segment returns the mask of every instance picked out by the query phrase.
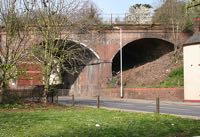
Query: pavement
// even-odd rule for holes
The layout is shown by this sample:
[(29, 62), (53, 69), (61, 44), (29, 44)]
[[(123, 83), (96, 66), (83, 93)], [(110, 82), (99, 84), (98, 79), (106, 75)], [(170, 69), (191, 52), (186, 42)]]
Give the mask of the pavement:
[[(146, 100), (126, 99), (122, 99), (104, 98), (100, 98), (100, 107), (102, 108), (119, 110), (128, 111), (141, 112), (150, 113), (155, 112), (156, 108), (156, 102), (152, 100)], [(188, 118), (200, 119), (200, 103), (194, 103), (180, 102), (176, 102), (160, 101), (160, 113), (165, 114), (170, 114)], [(82, 98), (78, 97), (80, 98), (75, 98), (75, 105), (79, 105), (90, 106), (95, 107), (97, 103), (97, 98)], [(59, 104), (67, 105), (71, 105), (72, 103), (72, 99), (71, 97), (61, 96), (58, 99)]]

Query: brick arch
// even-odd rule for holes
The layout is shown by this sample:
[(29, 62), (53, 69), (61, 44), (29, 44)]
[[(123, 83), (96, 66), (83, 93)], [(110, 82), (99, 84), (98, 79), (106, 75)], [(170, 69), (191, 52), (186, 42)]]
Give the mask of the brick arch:
[(147, 36), (139, 38), (137, 38), (133, 40), (132, 39), (128, 41), (125, 41), (127, 42), (123, 44), (123, 47), (135, 41), (141, 40), (144, 39), (154, 39), (164, 41), (170, 43), (174, 45), (174, 41), (170, 38), (162, 38), (164, 37), (157, 35), (159, 36)]
[[(96, 55), (94, 56), (99, 60), (97, 61), (101, 60), (101, 58), (96, 50), (92, 48), (86, 44), (77, 40), (72, 39), (68, 38), (70, 39), (66, 39), (66, 40), (79, 44), (84, 47), (86, 48), (94, 54), (92, 55)], [(44, 40), (37, 37), (33, 37), (35, 38), (31, 41), (35, 41), (33, 40), (37, 41), (33, 44), (35, 45), (39, 44), (43, 42), (44, 42)], [(62, 38), (56, 38), (55, 41), (58, 40), (65, 40), (65, 39), (61, 37)], [(36, 39), (38, 40), (35, 40)], [(31, 46), (31, 43), (30, 44)]]
[[(135, 67), (140, 66), (143, 64), (154, 61), (155, 60), (170, 52), (174, 51), (174, 44), (170, 43), (171, 42), (166, 41), (156, 38), (144, 38), (142, 39), (138, 39), (127, 44), (122, 47), (123, 48), (122, 53), (123, 67), (123, 71), (128, 70)], [(114, 56), (112, 59), (112, 75), (115, 75), (122, 69), (118, 66), (120, 66), (120, 52), (118, 51)]]
[[(170, 44), (174, 45), (174, 42), (169, 39), (154, 37), (142, 37), (144, 38), (140, 38), (128, 41), (122, 42), (123, 43), (122, 48), (122, 49), (126, 47), (128, 45), (135, 42), (145, 39), (160, 40), (164, 42), (170, 43)], [(112, 61), (110, 62), (112, 62), (114, 58), (118, 53), (120, 50), (120, 48), (118, 48), (114, 53), (113, 55), (112, 53), (112, 56), (110, 60)]]
[(98, 60), (99, 61), (101, 59), (98, 53), (93, 49), (87, 45), (83, 43), (76, 40), (70, 39), (67, 40), (74, 42), (83, 46), (93, 53)]

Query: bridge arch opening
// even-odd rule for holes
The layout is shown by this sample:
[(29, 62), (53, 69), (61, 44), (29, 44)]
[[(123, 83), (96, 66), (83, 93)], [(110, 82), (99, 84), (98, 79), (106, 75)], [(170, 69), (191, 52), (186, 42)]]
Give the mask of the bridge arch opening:
[[(62, 84), (61, 83), (62, 89), (71, 89), (72, 85), (76, 82), (77, 78), (79, 77), (81, 73), (85, 68), (87, 66), (91, 67), (99, 64), (100, 57), (99, 56), (94, 50), (90, 48), (86, 45), (82, 43), (80, 43), (76, 41), (70, 40), (66, 40), (68, 41), (64, 41), (68, 48), (78, 49), (77, 56), (78, 59), (73, 60), (73, 59), (68, 60), (71, 62), (66, 61), (63, 65), (66, 67), (67, 66), (71, 67), (69, 68), (69, 69), (72, 68), (72, 70), (74, 72), (64, 71), (66, 70), (61, 70), (61, 74)], [(72, 67), (75, 66), (77, 67), (74, 69)], [(84, 80), (82, 84), (84, 85), (84, 82), (87, 82), (85, 81)]]
[[(129, 43), (122, 48), (122, 53), (123, 71), (124, 71), (140, 66), (146, 63), (151, 62), (170, 52), (172, 52), (174, 49), (174, 44), (170, 42), (161, 39), (153, 38), (142, 38), (144, 39), (139, 39)], [(120, 52), (119, 50), (112, 60), (112, 74), (113, 76), (117, 75), (120, 71)]]
[[(56, 63), (56, 59), (60, 59), (64, 57), (66, 58), (65, 61), (55, 66), (51, 72), (50, 85), (56, 86), (57, 88), (64, 89), (71, 89), (72, 85), (74, 85), (82, 72), (86, 68), (90, 68), (93, 66), (97, 66), (99, 63), (100, 58), (97, 53), (86, 45), (81, 43), (79, 43), (76, 41), (60, 39), (56, 39), (53, 44), (57, 47), (54, 53), (54, 50), (50, 51), (53, 56), (54, 56)], [(41, 86), (43, 85), (42, 78), (43, 80), (42, 72), (38, 79), (35, 75), (31, 80), (27, 80), (28, 83), (32, 83), (30, 86)], [(35, 45), (38, 51), (39, 50), (40, 52), (40, 49), (44, 48), (45, 42), (43, 41), (38, 44)], [(36, 61), (36, 63), (40, 57), (42, 59), (43, 54), (37, 55), (38, 52), (36, 52), (35, 56), (37, 56)], [(87, 80), (88, 79), (84, 80), (82, 84), (84, 85)], [(33, 81), (39, 81), (41, 82), (34, 83), (30, 82)], [(66, 54), (66, 57), (61, 55)], [(21, 85), (23, 86), (23, 82)], [(68, 91), (70, 90), (66, 90), (64, 91)], [(41, 68), (40, 71), (42, 71)], [(74, 54), (72, 55), (69, 54)], [(69, 93), (64, 93), (67, 94)]]

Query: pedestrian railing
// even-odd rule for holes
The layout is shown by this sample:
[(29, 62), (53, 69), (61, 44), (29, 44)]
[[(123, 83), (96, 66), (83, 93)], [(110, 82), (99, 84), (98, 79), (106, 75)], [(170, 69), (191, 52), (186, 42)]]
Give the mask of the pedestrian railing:
[(144, 17), (136, 17), (133, 15), (127, 14), (129, 13), (126, 13), (122, 14), (99, 14), (98, 17), (104, 25), (105, 24), (152, 24), (152, 20), (153, 16), (152, 15)]

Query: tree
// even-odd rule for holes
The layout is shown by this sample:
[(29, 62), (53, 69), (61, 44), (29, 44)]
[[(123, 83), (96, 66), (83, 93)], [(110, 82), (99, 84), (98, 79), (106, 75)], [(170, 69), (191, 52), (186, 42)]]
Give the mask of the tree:
[(20, 61), (25, 57), (27, 56), (27, 51), (28, 47), (26, 47), (26, 42), (27, 44), (30, 34), (29, 36), (28, 27), (28, 23), (26, 19), (28, 18), (28, 14), (24, 11), (24, 7), (20, 6), (20, 10), (19, 8), (19, 4), (23, 1), (19, 0), (1, 0), (0, 3), (0, 19), (1, 31), (0, 52), (0, 90), (2, 90), (3, 94), (3, 101), (6, 101), (7, 97), (7, 90), (9, 87), (9, 83), (12, 79), (16, 79), (22, 72), (17, 66)]
[(153, 21), (154, 23), (171, 24), (169, 25), (176, 24), (181, 24), (178, 26), (182, 27), (179, 29), (183, 30), (184, 28), (184, 23), (187, 22), (183, 20), (185, 20), (187, 16), (186, 7), (186, 2), (177, 0), (162, 0), (161, 3), (163, 3), (158, 9), (157, 8), (153, 17)]
[(192, 23), (191, 20), (190, 16), (188, 16), (186, 8), (186, 2), (177, 0), (164, 0), (160, 2), (163, 3), (155, 12), (154, 16), (153, 17), (153, 22), (155, 23), (159, 23), (163, 24), (166, 28), (172, 29), (173, 33), (174, 46), (175, 52), (176, 53), (178, 49), (180, 49), (181, 44), (179, 42), (179, 32), (186, 31), (190, 31), (191, 23)]
[(126, 21), (137, 24), (144, 24), (151, 23), (152, 7), (151, 5), (147, 4), (136, 4), (134, 5), (129, 8), (129, 12), (127, 16), (126, 17)]
[[(199, 18), (200, 16), (200, 1), (198, 0), (192, 0), (192, 1), (187, 3), (187, 12), (189, 16), (190, 14), (190, 18), (192, 21), (191, 20), (192, 24), (191, 22), (192, 25), (191, 25), (194, 29), (194, 25), (196, 25), (197, 25), (198, 22), (198, 26), (199, 28), (199, 19), (195, 19), (197, 18)], [(197, 23), (195, 24), (195, 20), (196, 20)]]
[(77, 27), (82, 29), (80, 30), (84, 32), (92, 26), (99, 25), (101, 24), (101, 20), (99, 16), (99, 10), (97, 6), (91, 1), (87, 0), (89, 1), (84, 2), (80, 11), (79, 10), (79, 14), (77, 16), (79, 21), (81, 21), (81, 23), (77, 23), (81, 26)]
[[(31, 2), (31, 6), (27, 4), (28, 10), (32, 15), (32, 20), (34, 27), (32, 27), (32, 32), (41, 39), (41, 43), (34, 43), (32, 55), (36, 58), (42, 69), (43, 81), (44, 85), (44, 89), (41, 102), (47, 103), (47, 93), (50, 92), (50, 84), (58, 84), (59, 79), (57, 76), (61, 74), (60, 70), (66, 71), (70, 73), (76, 73), (82, 66), (88, 62), (88, 60), (91, 56), (84, 47), (77, 43), (72, 42), (68, 40), (70, 35), (75, 31), (80, 30), (86, 30), (81, 28), (87, 26), (87, 24), (81, 25), (82, 21), (85, 21), (84, 17), (80, 16), (81, 10), (85, 4), (75, 0), (57, 0), (59, 1), (51, 0), (35, 0)], [(65, 35), (62, 35), (64, 31)]]
[(192, 8), (200, 6), (200, 1), (198, 0), (191, 0), (193, 1), (189, 2), (187, 8)]

